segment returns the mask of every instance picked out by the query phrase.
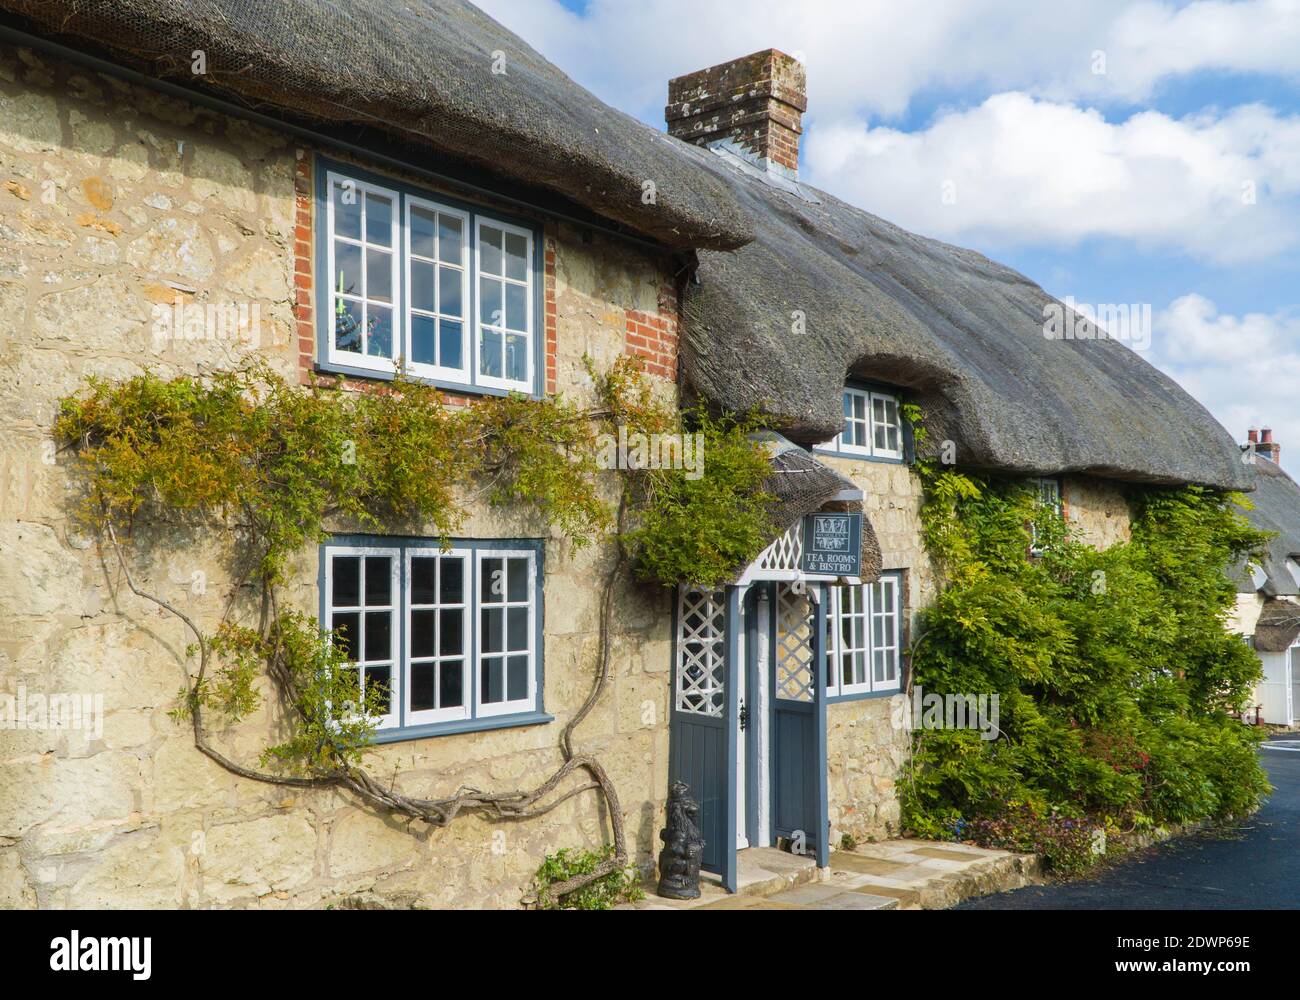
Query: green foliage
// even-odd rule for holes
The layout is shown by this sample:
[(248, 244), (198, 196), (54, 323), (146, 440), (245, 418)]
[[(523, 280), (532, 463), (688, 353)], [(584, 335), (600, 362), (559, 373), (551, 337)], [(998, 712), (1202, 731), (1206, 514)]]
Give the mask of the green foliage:
[[(1129, 829), (1242, 815), (1254, 809), (1268, 789), (1251, 730), (1229, 716), (1246, 701), (1260, 670), (1254, 653), (1225, 627), (1235, 591), (1223, 572), (1230, 565), (1257, 552), (1266, 537), (1252, 529), (1236, 507), (1236, 498), (1196, 487), (1134, 490), (1132, 540), (1100, 551), (1071, 538), (1061, 518), (1024, 483), (975, 477), (924, 466), (927, 493), (922, 515), (924, 539), (942, 575), (942, 592), (925, 614), (913, 650), (913, 678), (928, 693), (998, 694), (1000, 738), (985, 742), (974, 731), (920, 731), (902, 795), (905, 825), (923, 836), (969, 837), (1006, 846), (1033, 844), (1063, 870), (1076, 871), (1093, 855), (1080, 846), (1079, 825)], [(1029, 557), (1031, 523), (1043, 555)]]
[(644, 895), (636, 868), (616, 869), (557, 900), (550, 891), (550, 887), (579, 875), (589, 874), (614, 857), (614, 845), (607, 845), (599, 851), (564, 848), (546, 857), (534, 876), (534, 890), (540, 909), (607, 910), (620, 903), (643, 899)]

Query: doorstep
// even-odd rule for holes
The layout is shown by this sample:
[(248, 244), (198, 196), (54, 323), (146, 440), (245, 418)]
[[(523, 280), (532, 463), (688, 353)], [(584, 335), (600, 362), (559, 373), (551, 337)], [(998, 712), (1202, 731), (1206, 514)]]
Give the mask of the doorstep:
[(829, 869), (817, 869), (813, 858), (795, 856), (773, 848), (750, 848), (737, 855), (738, 892), (728, 895), (713, 876), (701, 875), (701, 898), (687, 901), (661, 899), (649, 887), (646, 900), (618, 908), (654, 910), (693, 909), (795, 910), (940, 909), (951, 907), (967, 898), (1020, 887), (1041, 881), (1041, 866), (1037, 857), (952, 843), (905, 839), (863, 844), (851, 850), (831, 852)]

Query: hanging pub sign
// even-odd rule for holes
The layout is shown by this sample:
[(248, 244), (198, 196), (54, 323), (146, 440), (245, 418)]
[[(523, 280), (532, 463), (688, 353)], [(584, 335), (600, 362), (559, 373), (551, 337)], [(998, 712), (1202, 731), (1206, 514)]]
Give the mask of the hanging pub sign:
[(861, 571), (861, 547), (862, 513), (814, 513), (805, 517), (802, 571), (806, 574), (857, 577)]

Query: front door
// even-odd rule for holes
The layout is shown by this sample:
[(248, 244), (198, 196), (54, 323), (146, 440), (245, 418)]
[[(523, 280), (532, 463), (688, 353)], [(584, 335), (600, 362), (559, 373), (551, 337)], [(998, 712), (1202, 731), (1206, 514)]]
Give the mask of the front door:
[(829, 864), (829, 831), (827, 794), (825, 673), (823, 649), (825, 627), (823, 602), (811, 599), (821, 591), (817, 585), (775, 584), (772, 710), (772, 827), (775, 835), (789, 839), (793, 852), (816, 855), (819, 867)]
[(678, 591), (670, 728), (670, 781), (683, 781), (700, 807), (700, 831), (704, 842), (701, 869), (720, 875), (724, 887), (734, 892), (737, 834), (736, 767), (739, 726), (736, 669), (739, 651), (740, 593), (735, 586), (713, 592), (683, 588)]

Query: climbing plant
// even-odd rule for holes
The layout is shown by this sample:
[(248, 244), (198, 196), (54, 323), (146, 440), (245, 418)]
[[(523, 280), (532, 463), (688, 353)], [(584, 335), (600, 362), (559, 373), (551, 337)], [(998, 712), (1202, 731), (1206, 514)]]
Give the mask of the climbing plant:
[(1098, 827), (1116, 831), (1242, 815), (1254, 809), (1269, 787), (1255, 753), (1256, 737), (1231, 714), (1242, 706), (1259, 674), (1257, 658), (1225, 624), (1236, 593), (1224, 573), (1229, 566), (1257, 554), (1265, 538), (1240, 514), (1245, 498), (1197, 487), (1131, 489), (1132, 539), (1100, 551), (1072, 537), (1060, 515), (1022, 481), (970, 475), (932, 463), (921, 463), (923, 538), (940, 576), (940, 594), (922, 617), (912, 652), (913, 682), (929, 694), (996, 694), (1000, 702), (996, 739), (985, 740), (973, 729), (919, 729), (902, 795), (905, 825), (920, 835), (964, 839), (1043, 852), (1062, 870), (1077, 871), (1091, 863), (1090, 832)]
[[(73, 452), (83, 491), (78, 514), (104, 542), (130, 591), (178, 617), (193, 636), (187, 682), (172, 715), (190, 724), (197, 749), (231, 772), (252, 780), (299, 787), (338, 787), (383, 810), (440, 828), (467, 811), (509, 821), (538, 817), (585, 790), (599, 791), (606, 801), (614, 838), (607, 852), (546, 885), (552, 901), (626, 870), (628, 853), (616, 789), (597, 757), (574, 749), (573, 733), (598, 701), (610, 677), (612, 593), (629, 566), (650, 583), (713, 583), (758, 554), (765, 536), (767, 462), (742, 420), (681, 413), (658, 395), (633, 362), (624, 358), (603, 374), (589, 367), (597, 404), (584, 408), (561, 396), (533, 399), (517, 395), (451, 405), (431, 386), (400, 377), (390, 385), (356, 392), (337, 379), (295, 386), (259, 360), (207, 375), (165, 378), (152, 372), (117, 382), (91, 378), (81, 391), (62, 400), (54, 433)], [(600, 642), (591, 690), (560, 735), (561, 764), (535, 789), (489, 792), (463, 787), (440, 799), (404, 795), (363, 767), (375, 733), (377, 689), (363, 694), (340, 649), (315, 618), (285, 604), (282, 593), (304, 548), (336, 530), (403, 530), (450, 539), (477, 502), (533, 512), (541, 530), (554, 530), (576, 547), (614, 533), (623, 543), (600, 588)], [(235, 579), (217, 629), (209, 634), (182, 607), (139, 586), (129, 553), (133, 546), (166, 546), (192, 530), (219, 537)], [(701, 433), (707, 450), (698, 478), (687, 479), (679, 470), (625, 465), (613, 498), (599, 486), (605, 464), (600, 435)], [(233, 724), (260, 705), (258, 677), (269, 676), (289, 724), (287, 739), (265, 749), (256, 765), (233, 759), (210, 740), (207, 715)]]

